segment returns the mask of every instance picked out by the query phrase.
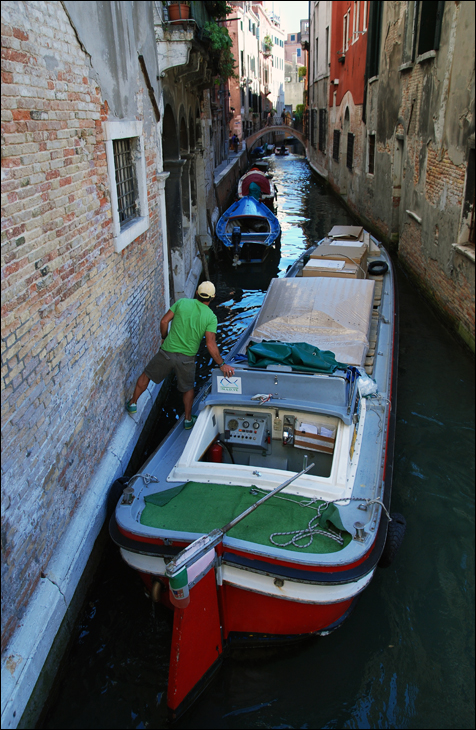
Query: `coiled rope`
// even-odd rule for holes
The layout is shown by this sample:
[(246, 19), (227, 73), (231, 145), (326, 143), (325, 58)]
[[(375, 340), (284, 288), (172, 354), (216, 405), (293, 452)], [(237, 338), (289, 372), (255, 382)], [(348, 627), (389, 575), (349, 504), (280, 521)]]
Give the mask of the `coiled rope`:
[[(380, 499), (371, 499), (352, 497), (342, 498), (334, 500), (323, 501), (317, 508), (313, 506), (319, 498), (312, 498), (308, 501), (297, 501), (282, 495), (276, 495), (275, 498), (291, 502), (303, 507), (309, 507), (317, 512), (309, 521), (307, 527), (299, 530), (284, 532), (273, 532), (269, 537), (271, 543), (278, 547), (286, 547), (292, 544), (295, 548), (304, 549), (310, 546), (313, 541), (314, 535), (321, 535), (335, 541), (342, 546), (344, 542), (341, 532), (335, 532), (331, 530), (325, 530), (315, 524), (328, 506), (340, 502), (355, 501), (364, 502), (368, 507), (372, 504), (379, 504), (385, 512), (390, 523), (392, 519), (386, 507)], [(277, 542), (274, 538), (280, 536), (287, 536), (291, 536), (290, 540), (286, 542)], [(253, 494), (262, 493), (267, 493), (263, 490), (255, 487), (249, 491)], [(297, 544), (304, 539), (308, 539), (305, 544)]]

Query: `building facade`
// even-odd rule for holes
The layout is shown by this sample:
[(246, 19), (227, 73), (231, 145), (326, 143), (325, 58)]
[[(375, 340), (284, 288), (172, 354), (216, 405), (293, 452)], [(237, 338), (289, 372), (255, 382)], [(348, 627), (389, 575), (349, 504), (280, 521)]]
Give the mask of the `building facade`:
[[(311, 6), (310, 65), (311, 120), (309, 158), (316, 172), (324, 176), (353, 212), (382, 239), (397, 248), (400, 259), (450, 326), (474, 351), (474, 7), (469, 3), (361, 2), (323, 3), (312, 2)], [(322, 61), (330, 35), (329, 61)], [(327, 82), (327, 115), (323, 102)], [(325, 62), (330, 66), (326, 83)]]
[(228, 153), (228, 127), (214, 82), (213, 49), (201, 31), (210, 17), (204, 3), (191, 3), (192, 19), (172, 24), (163, 2), (8, 2), (2, 3), (2, 595), (2, 727), (17, 727), (105, 519), (109, 486), (125, 469), (161, 385), (151, 384), (139, 402), (138, 414), (132, 418), (123, 409), (138, 377), (161, 343), (159, 320), (178, 297), (193, 296), (202, 268), (196, 239), (205, 247), (211, 243), (211, 222), (206, 212), (218, 210), (214, 171)]
[(226, 24), (233, 42), (233, 53), (237, 62), (237, 79), (230, 79), (228, 83), (230, 111), (229, 135), (236, 134), (241, 141), (266, 124), (270, 113), (281, 114), (284, 107), (284, 33), (280, 26), (279, 18), (267, 8), (265, 2), (231, 2), (232, 10)]

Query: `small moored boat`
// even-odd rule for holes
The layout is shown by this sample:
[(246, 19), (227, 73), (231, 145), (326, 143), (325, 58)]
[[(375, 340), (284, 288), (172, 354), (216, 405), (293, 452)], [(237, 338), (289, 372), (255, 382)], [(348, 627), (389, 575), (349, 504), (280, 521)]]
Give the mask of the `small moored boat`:
[(235, 267), (241, 264), (261, 264), (274, 248), (280, 245), (281, 228), (278, 220), (271, 210), (262, 202), (251, 196), (239, 198), (221, 217), (216, 225), (216, 236), (224, 252)]
[(363, 229), (345, 231), (341, 228), (314, 249), (303, 254), (284, 278), (273, 279), (259, 314), (225, 360), (235, 367), (235, 376), (226, 379), (218, 369), (193, 403), (197, 420), (192, 431), (183, 430), (182, 419), (126, 487), (111, 520), (110, 532), (125, 561), (140, 573), (152, 597), (174, 610), (167, 702), (172, 719), (178, 717), (190, 706), (219, 666), (226, 650), (236, 642), (254, 644), (328, 634), (342, 624), (379, 566), (391, 563), (406, 526), (401, 516), (390, 513), (395, 425), (398, 318), (394, 275), (389, 257)]
[(243, 175), (238, 182), (237, 194), (238, 198), (242, 198), (251, 195), (265, 203), (273, 212), (274, 202), (277, 194), (275, 185), (273, 184), (269, 175), (254, 167)]
[(284, 156), (289, 155), (289, 150), (283, 145), (279, 147), (276, 147), (275, 152), (275, 156)]

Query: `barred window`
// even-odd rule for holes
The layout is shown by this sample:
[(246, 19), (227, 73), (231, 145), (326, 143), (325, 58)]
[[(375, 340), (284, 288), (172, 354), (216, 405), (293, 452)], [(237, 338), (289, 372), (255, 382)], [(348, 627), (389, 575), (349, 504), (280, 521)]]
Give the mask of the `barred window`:
[(133, 140), (130, 138), (113, 140), (114, 157), (117, 195), (119, 218), (121, 227), (133, 218), (138, 215), (136, 202), (137, 198), (137, 185), (135, 179), (135, 170), (132, 159), (132, 146)]
[(347, 166), (349, 170), (352, 170), (353, 166), (353, 158), (354, 138), (354, 134), (352, 133), (348, 133), (347, 150)]
[(319, 109), (319, 150), (325, 153), (326, 149), (326, 142), (327, 120), (327, 109)]
[(311, 113), (311, 144), (314, 148), (316, 147), (317, 129), (317, 110), (312, 108)]
[(370, 134), (368, 137), (368, 174), (374, 174), (375, 152), (375, 134)]
[(340, 135), (340, 130), (334, 130), (333, 149), (333, 159), (338, 162), (339, 160)]
[(149, 228), (146, 170), (142, 123), (138, 121), (116, 121), (112, 122), (103, 122), (110, 190), (114, 245), (116, 253), (121, 251)]

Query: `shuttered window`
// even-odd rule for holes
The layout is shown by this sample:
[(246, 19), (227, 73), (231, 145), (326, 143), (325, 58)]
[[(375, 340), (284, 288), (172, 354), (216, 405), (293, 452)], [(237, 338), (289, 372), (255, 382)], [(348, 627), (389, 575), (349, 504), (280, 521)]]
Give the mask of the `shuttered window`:
[(349, 170), (352, 170), (353, 166), (353, 160), (354, 138), (354, 134), (348, 132), (347, 139), (347, 161), (346, 163)]
[(339, 160), (340, 135), (340, 130), (334, 130), (333, 147), (333, 159), (338, 162)]
[(315, 149), (316, 147), (317, 133), (317, 110), (312, 108), (311, 113), (311, 144)]
[(319, 109), (319, 150), (325, 153), (326, 149), (326, 142), (327, 120), (327, 109)]
[(368, 170), (369, 174), (374, 174), (375, 152), (375, 136), (376, 135), (372, 134), (368, 136)]

